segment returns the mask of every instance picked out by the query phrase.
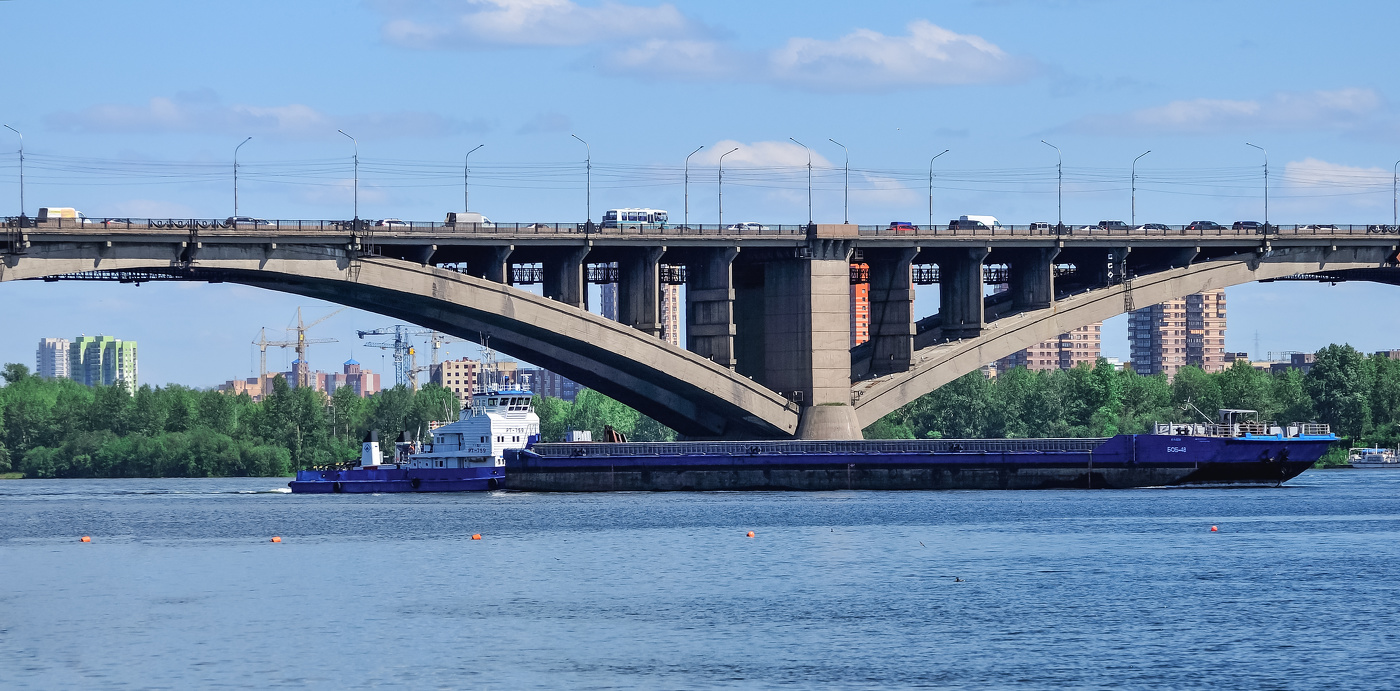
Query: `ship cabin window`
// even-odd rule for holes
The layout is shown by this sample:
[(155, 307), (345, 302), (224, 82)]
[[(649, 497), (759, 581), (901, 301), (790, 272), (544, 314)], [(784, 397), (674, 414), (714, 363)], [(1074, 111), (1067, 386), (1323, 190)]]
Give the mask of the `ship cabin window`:
[(480, 438), (480, 442), (483, 443), (487, 442), (486, 441), (486, 437), (485, 436), (481, 436)]
[(498, 436), (497, 439), (498, 442), (504, 442), (504, 436), (502, 435), (503, 436)]
[(519, 442), (520, 441), (520, 437), (517, 435), (513, 437), (513, 441), (515, 442)]
[(496, 406), (497, 404), (497, 399), (493, 398), (492, 398), (488, 400), (488, 405), (491, 406)]
[(441, 468), (442, 466), (442, 461), (438, 461), (438, 467)]

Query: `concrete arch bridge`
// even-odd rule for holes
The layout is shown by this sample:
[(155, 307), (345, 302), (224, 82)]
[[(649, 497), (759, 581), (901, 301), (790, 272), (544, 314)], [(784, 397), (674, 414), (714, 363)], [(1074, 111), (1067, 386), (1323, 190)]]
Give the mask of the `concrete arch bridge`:
[[(1322, 226), (1260, 235), (1253, 231), (1085, 233), (956, 231), (906, 232), (822, 224), (767, 232), (665, 230), (643, 233), (575, 227), (393, 229), (372, 234), (365, 227), (314, 225), (243, 228), (145, 223), (111, 227), (26, 227), (0, 234), (0, 280), (176, 280), (236, 283), (313, 297), (378, 313), (477, 342), (486, 335), (494, 349), (558, 373), (634, 407), (691, 438), (858, 438), (862, 427), (962, 374), (1056, 335), (1140, 307), (1205, 290), (1255, 281), (1303, 277), (1400, 283), (1394, 238)], [(660, 296), (665, 283), (685, 283), (686, 344), (677, 348), (660, 339)], [(871, 341), (850, 348), (850, 286), (854, 280), (870, 284)], [(618, 321), (587, 311), (588, 282), (618, 283)], [(913, 307), (915, 281), (939, 285), (940, 312), (917, 320)], [(988, 280), (1008, 286), (1002, 294), (986, 296)], [(544, 296), (517, 287), (538, 280)]]

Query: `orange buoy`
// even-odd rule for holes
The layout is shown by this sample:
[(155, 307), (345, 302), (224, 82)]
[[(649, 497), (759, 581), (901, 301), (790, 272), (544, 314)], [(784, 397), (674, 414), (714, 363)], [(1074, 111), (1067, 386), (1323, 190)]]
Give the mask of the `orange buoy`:
[(1218, 527), (1214, 525), (1212, 525), (1210, 529), (1210, 532), (1218, 532)]
[(278, 536), (273, 536), (270, 541), (270, 542), (275, 543), (279, 543), (283, 540)]
[(471, 540), (481, 540), (482, 538), (481, 534), (477, 533), (479, 534), (474, 534), (471, 536)]
[(84, 543), (88, 543), (92, 542), (90, 537), (85, 535), (80, 538), (80, 541)]
[(753, 531), (748, 531), (746, 537), (750, 538), (754, 538), (755, 536), (755, 532)]

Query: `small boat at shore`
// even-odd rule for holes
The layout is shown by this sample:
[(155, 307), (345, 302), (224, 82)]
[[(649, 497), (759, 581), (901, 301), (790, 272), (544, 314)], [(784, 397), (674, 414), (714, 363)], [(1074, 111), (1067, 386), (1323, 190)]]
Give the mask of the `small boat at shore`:
[(1349, 449), (1348, 458), (1348, 463), (1352, 468), (1363, 469), (1392, 468), (1400, 468), (1400, 458), (1397, 458), (1396, 450), (1387, 448), (1365, 447), (1358, 447)]

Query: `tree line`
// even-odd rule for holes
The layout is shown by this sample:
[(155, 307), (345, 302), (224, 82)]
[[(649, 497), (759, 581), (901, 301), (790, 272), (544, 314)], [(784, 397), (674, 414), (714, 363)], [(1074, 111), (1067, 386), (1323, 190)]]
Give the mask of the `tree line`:
[[(360, 441), (368, 430), (377, 430), (386, 448), (400, 432), (425, 439), (432, 423), (457, 420), (459, 405), (453, 393), (432, 383), (416, 391), (399, 385), (362, 399), (346, 386), (329, 395), (306, 388), (293, 388), (278, 376), (264, 400), (178, 386), (142, 387), (133, 394), (124, 387), (87, 387), (69, 380), (45, 380), (32, 375), (24, 365), (8, 364), (0, 373), (0, 472), (18, 472), (30, 477), (284, 476), (296, 470), (358, 458)], [(974, 372), (922, 397), (867, 427), (865, 438), (949, 438), (1078, 437), (1150, 432), (1153, 422), (1189, 422), (1212, 418), (1218, 408), (1253, 409), (1266, 421), (1322, 421), (1353, 445), (1395, 446), (1400, 440), (1400, 361), (1360, 353), (1350, 346), (1331, 345), (1318, 352), (1312, 370), (1269, 373), (1240, 362), (1217, 374), (1187, 366), (1173, 380), (1116, 370), (1101, 358), (1096, 365), (1040, 373), (1018, 368), (991, 379)], [(634, 441), (671, 441), (676, 432), (597, 391), (582, 390), (573, 402), (542, 396), (535, 401), (543, 441), (561, 441), (568, 430), (590, 430), (597, 441), (610, 426)]]

